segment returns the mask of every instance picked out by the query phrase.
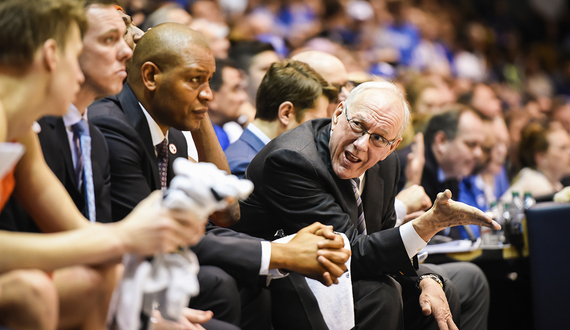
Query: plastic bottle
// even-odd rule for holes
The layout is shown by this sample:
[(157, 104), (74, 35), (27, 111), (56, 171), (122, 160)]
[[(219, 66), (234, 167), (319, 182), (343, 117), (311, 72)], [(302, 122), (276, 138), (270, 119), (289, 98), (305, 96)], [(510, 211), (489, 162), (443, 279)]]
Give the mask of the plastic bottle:
[(521, 253), (524, 245), (523, 232), (523, 224), (525, 216), (523, 202), (518, 192), (513, 192), (512, 195), (513, 199), (513, 203), (509, 210), (511, 221), (508, 234), (510, 243)]
[(533, 198), (531, 193), (527, 191), (527, 192), (524, 193), (524, 197), (523, 202), (524, 210), (526, 210), (530, 208), (536, 204), (536, 200)]
[(510, 231), (511, 221), (510, 204), (505, 202), (502, 215), (502, 223), (500, 223), (503, 229), (503, 237), (502, 241), (505, 243), (509, 243), (509, 235), (506, 234)]

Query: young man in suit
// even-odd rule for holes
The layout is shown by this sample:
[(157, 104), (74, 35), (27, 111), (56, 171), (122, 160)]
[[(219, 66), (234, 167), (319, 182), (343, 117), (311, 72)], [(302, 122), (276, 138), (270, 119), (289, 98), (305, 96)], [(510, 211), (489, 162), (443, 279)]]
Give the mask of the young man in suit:
[(247, 167), (253, 158), (270, 140), (308, 120), (327, 117), (326, 111), (330, 101), (336, 98), (335, 89), (308, 65), (298, 61), (285, 60), (273, 63), (268, 70), (259, 87), (256, 116), (254, 122), (248, 125), (238, 140), (229, 146), (225, 151), (232, 174), (242, 178)]
[[(62, 185), (44, 162), (37, 137), (32, 129), (33, 122), (45, 115), (64, 115), (84, 79), (78, 60), (82, 47), (81, 35), (88, 29), (84, 10), (79, 2), (66, 0), (6, 0), (0, 6), (0, 41), (11, 46), (0, 49), (0, 97), (7, 123), (6, 141), (16, 141), (25, 147), (25, 152), (13, 171), (2, 177), (2, 201), (6, 200), (13, 190), (13, 194), (46, 234), (15, 233), (0, 231), (0, 249), (3, 253), (0, 269), (0, 323), (19, 329), (46, 329), (65, 328), (104, 329), (110, 296), (116, 282), (117, 268), (115, 263), (125, 252), (146, 255), (173, 250), (182, 244), (191, 245), (200, 238), (202, 232), (185, 213), (176, 216), (184, 218), (177, 221), (167, 212), (154, 207), (161, 194), (155, 194), (124, 220), (114, 225), (90, 225), (77, 209)], [(27, 286), (33, 290), (20, 290)]]
[[(226, 171), (228, 166), (207, 115), (207, 102), (213, 97), (208, 82), (214, 70), (214, 60), (207, 44), (201, 35), (185, 26), (173, 23), (168, 23), (156, 27), (146, 33), (137, 44), (125, 86), (118, 95), (100, 100), (89, 107), (89, 119), (102, 130), (110, 149), (113, 211), (113, 218), (120, 218), (153, 190), (168, 185), (171, 178), (171, 162), (178, 157), (188, 158), (185, 140), (180, 130), (191, 130), (201, 159), (210, 160)], [(210, 224), (207, 229), (209, 234), (193, 249), (197, 254), (201, 264), (217, 266), (225, 270), (245, 286), (257, 287), (259, 275), (279, 276), (268, 272), (272, 269), (282, 268), (303, 273), (318, 279), (329, 285), (343, 272), (348, 250), (339, 250), (342, 244), (339, 236), (334, 235), (321, 225), (312, 226), (302, 231), (288, 244), (269, 243)], [(316, 243), (322, 241), (322, 247), (332, 247), (334, 251), (321, 250), (327, 258), (317, 256)], [(166, 145), (166, 158), (160, 155), (157, 146)], [(159, 170), (159, 159), (167, 165), (163, 171)], [(326, 237), (334, 239), (327, 241), (320, 235), (324, 229)], [(215, 219), (220, 223), (227, 221), (227, 217)], [(255, 310), (258, 320), (261, 312)]]
[[(242, 214), (241, 225), (245, 232), (261, 237), (267, 237), (280, 228), (286, 235), (315, 220), (334, 226), (335, 230), (346, 233), (352, 243), (352, 275), (356, 323), (357, 327), (368, 328), (381, 323), (386, 329), (399, 329), (403, 327), (420, 328), (437, 326), (455, 328), (458, 315), (458, 300), (452, 284), (444, 284), (440, 276), (425, 268), (415, 269), (415, 254), (440, 230), (450, 225), (470, 223), (498, 227), (490, 218), (478, 210), (452, 200), (449, 190), (440, 194), (432, 209), (413, 221), (398, 228), (393, 228), (395, 221), (394, 201), (399, 170), (397, 157), (392, 154), (399, 142), (409, 114), (408, 106), (401, 92), (391, 83), (368, 82), (361, 85), (352, 91), (346, 101), (339, 104), (333, 115), (332, 121), (328, 119), (310, 121), (272, 140), (252, 161), (245, 177), (254, 183), (255, 189), (248, 199), (240, 203)], [(284, 322), (308, 322), (315, 321), (303, 319), (304, 311), (314, 306), (288, 309), (293, 312), (283, 318)], [(298, 297), (291, 295), (283, 305), (302, 306)], [(398, 278), (399, 286), (388, 279), (387, 274), (393, 274)], [(454, 322), (447, 300), (450, 296), (451, 309), (456, 313)], [(418, 292), (413, 284), (417, 275)], [(353, 179), (364, 179), (364, 188), (358, 181)], [(427, 315), (432, 314), (433, 318), (423, 317), (421, 311)], [(403, 306), (394, 301), (403, 301)]]

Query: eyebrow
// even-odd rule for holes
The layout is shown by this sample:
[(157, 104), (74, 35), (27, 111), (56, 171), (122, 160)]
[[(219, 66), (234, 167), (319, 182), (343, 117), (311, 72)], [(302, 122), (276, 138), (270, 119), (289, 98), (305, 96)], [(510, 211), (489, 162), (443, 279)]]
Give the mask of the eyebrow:
[[(380, 135), (385, 138), (387, 139), (386, 137), (389, 133), (387, 129), (380, 127), (380, 131), (381, 129), (383, 132), (383, 134), (375, 133), (376, 132), (371, 132), (369, 133)], [(359, 114), (355, 114), (357, 115), (354, 115), (352, 119), (353, 119), (357, 118), (360, 122), (365, 123), (367, 123), (363, 117)], [(369, 130), (367, 129), (366, 129), (367, 131)]]

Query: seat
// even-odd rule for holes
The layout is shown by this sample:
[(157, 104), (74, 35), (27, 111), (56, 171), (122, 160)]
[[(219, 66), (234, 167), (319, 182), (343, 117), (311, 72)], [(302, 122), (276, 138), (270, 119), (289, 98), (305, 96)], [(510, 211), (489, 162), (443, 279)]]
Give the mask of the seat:
[(570, 308), (570, 204), (549, 202), (537, 204), (526, 212), (529, 246), (534, 320), (536, 329), (557, 329), (568, 328), (568, 318), (567, 314)]

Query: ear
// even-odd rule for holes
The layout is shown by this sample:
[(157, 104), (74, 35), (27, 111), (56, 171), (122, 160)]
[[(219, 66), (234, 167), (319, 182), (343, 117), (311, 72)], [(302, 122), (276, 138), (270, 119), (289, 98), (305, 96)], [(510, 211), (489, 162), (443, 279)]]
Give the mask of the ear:
[(283, 127), (288, 127), (290, 122), (290, 117), (291, 115), (295, 115), (295, 113), (293, 105), (290, 101), (286, 101), (282, 103), (281, 103), (278, 110), (278, 119), (280, 123)]
[(43, 62), (46, 68), (49, 72), (53, 72), (57, 68), (59, 57), (56, 40), (52, 39), (47, 39), (44, 43), (42, 47), (43, 58)]
[(156, 91), (157, 86), (160, 82), (162, 73), (158, 67), (153, 63), (147, 60), (141, 67), (141, 75), (142, 81), (145, 87), (150, 91)]
[(438, 131), (434, 136), (434, 141), (433, 139), (432, 147), (434, 152), (438, 152), (440, 154), (444, 152), (445, 152), (445, 146), (448, 141), (447, 135), (442, 131)]
[(344, 108), (344, 101), (342, 102), (340, 102), (333, 113), (332, 116), (331, 130), (334, 130), (334, 128), (337, 124), (342, 113)]

